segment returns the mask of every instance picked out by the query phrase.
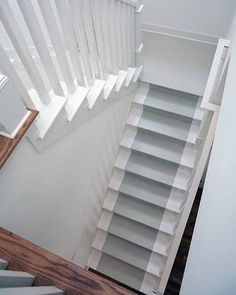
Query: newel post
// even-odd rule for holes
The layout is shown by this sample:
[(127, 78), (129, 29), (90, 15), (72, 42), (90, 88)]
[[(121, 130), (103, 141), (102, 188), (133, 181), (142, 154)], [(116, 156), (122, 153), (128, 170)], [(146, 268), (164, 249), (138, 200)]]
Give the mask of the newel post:
[(0, 73), (0, 135), (10, 138), (14, 138), (17, 133), (23, 125), (28, 118), (31, 113), (32, 112), (28, 111), (22, 102), (19, 94), (12, 81), (6, 76)]

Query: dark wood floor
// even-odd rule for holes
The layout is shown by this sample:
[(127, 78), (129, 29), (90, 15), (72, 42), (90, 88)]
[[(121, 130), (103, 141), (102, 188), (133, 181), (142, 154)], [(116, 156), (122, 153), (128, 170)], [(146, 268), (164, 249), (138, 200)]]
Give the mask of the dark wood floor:
[(165, 293), (165, 295), (178, 295), (179, 293), (182, 281), (186, 263), (189, 250), (193, 232), (199, 207), (202, 193), (202, 189), (199, 188), (198, 192), (193, 205), (185, 230), (179, 249), (175, 260), (169, 280), (167, 286)]

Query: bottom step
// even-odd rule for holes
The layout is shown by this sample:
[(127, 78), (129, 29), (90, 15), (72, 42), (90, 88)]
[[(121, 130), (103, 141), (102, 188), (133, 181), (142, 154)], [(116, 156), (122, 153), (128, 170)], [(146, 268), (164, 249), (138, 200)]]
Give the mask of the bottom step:
[(109, 255), (103, 253), (100, 260), (97, 268), (95, 269), (99, 272), (109, 277), (110, 278), (120, 282), (125, 285), (134, 289), (139, 290), (144, 293), (148, 294), (148, 292), (152, 289), (154, 290), (158, 288), (160, 282), (159, 278), (147, 273), (146, 272), (117, 259)]
[(23, 287), (21, 288), (4, 288), (0, 289), (0, 295), (62, 295), (63, 293), (64, 292), (54, 287)]
[(32, 286), (34, 280), (34, 276), (31, 275), (25, 272), (11, 271), (0, 270), (0, 288), (4, 288), (23, 287), (27, 287)]

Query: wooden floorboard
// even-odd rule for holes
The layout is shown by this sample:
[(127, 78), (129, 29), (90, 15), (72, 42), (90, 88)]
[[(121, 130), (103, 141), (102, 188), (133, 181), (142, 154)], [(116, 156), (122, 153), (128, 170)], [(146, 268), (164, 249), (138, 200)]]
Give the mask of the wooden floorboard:
[(29, 117), (24, 124), (17, 134), (14, 139), (10, 139), (0, 135), (0, 169), (1, 169), (16, 147), (25, 134), (26, 132), (33, 122), (38, 114), (38, 111), (31, 110), (30, 109), (31, 113)]
[(38, 246), (33, 244), (6, 230), (0, 227), (0, 257), (9, 263), (8, 268), (10, 270), (14, 270), (25, 271), (37, 277), (33, 285), (38, 286), (54, 286), (64, 291), (64, 295), (129, 295), (133, 294), (131, 291), (127, 290), (108, 280), (84, 269), (75, 264), (60, 257)]

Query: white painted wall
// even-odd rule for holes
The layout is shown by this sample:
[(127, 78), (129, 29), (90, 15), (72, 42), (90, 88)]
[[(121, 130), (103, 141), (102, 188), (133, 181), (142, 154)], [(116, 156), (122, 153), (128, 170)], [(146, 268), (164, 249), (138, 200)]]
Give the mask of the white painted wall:
[(233, 15), (233, 10), (236, 6), (235, 0), (164, 0), (144, 0), (145, 5), (144, 9), (143, 22), (146, 23), (167, 26), (186, 31), (190, 31), (210, 35), (215, 35), (221, 37), (226, 37)]
[(33, 147), (27, 139), (23, 140), (6, 164), (0, 171), (0, 226), (6, 228), (43, 247), (69, 259), (75, 254), (74, 260), (84, 266), (88, 256), (108, 184), (111, 176), (111, 171), (114, 163), (120, 137), (131, 97), (129, 96), (119, 100), (90, 120), (40, 154)]
[(235, 168), (236, 162), (236, 141), (235, 137), (236, 115), (236, 87), (235, 83), (236, 71), (236, 12), (235, 18), (231, 28), (230, 35), (233, 39), (232, 56), (219, 120), (214, 144), (208, 170), (200, 208), (195, 228), (180, 295), (197, 295), (201, 294), (214, 295), (231, 295), (235, 294), (236, 286), (236, 239), (235, 231), (236, 219), (236, 172)]
[(202, 96), (204, 92), (209, 74), (213, 59), (215, 54), (216, 46), (212, 44), (203, 43), (169, 36), (150, 32), (143, 32), (144, 51), (143, 49), (144, 56), (143, 60), (144, 66), (144, 70), (142, 78), (143, 81), (174, 89)]

